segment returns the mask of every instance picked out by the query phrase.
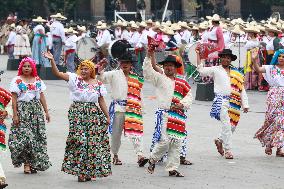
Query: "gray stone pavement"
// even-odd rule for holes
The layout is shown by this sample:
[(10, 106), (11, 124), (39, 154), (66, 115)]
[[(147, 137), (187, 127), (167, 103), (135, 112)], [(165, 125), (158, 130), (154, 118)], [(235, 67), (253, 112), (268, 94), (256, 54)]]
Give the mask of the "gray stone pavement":
[[(187, 188), (197, 189), (202, 188), (265, 188), (284, 188), (284, 158), (277, 158), (274, 156), (268, 156), (264, 154), (264, 149), (257, 140), (253, 139), (254, 134), (264, 121), (265, 101), (266, 93), (254, 92), (248, 92), (248, 95), (251, 108), (249, 114), (242, 114), (240, 123), (233, 137), (233, 149), (235, 160), (226, 160), (219, 156), (212, 140), (217, 137), (220, 130), (220, 127), (218, 122), (210, 118), (209, 114), (211, 102), (194, 101), (191, 109), (189, 112), (188, 128), (189, 134), (189, 147), (188, 158), (195, 164), (191, 166), (181, 166), (180, 171), (185, 174), (185, 178), (176, 178), (168, 177), (163, 165), (156, 167), (155, 173), (151, 175), (146, 172), (144, 168), (137, 168), (136, 160), (132, 146), (128, 140), (123, 138), (121, 149), (119, 154), (123, 162), (123, 166), (113, 166), (113, 175), (109, 177), (86, 183), (78, 183), (76, 177), (61, 172), (61, 165), (64, 153), (66, 139), (68, 132), (68, 128), (67, 111), (70, 104), (69, 93), (66, 82), (58, 80), (53, 81), (45, 81), (47, 87), (46, 96), (51, 117), (51, 123), (47, 124), (48, 152), (53, 165), (49, 170), (33, 175), (27, 175), (23, 174), (23, 168), (14, 168), (11, 163), (9, 151), (1, 156), (1, 162), (5, 170), (10, 189), (61, 189), (65, 188), (74, 189), (82, 188), (86, 189), (97, 188), (102, 189), (121, 188), (130, 189), (137, 188), (167, 188), (172, 189), (176, 188), (180, 189)], [(146, 82), (144, 90), (145, 102), (145, 113), (144, 117), (145, 125), (145, 134), (144, 141), (145, 155), (149, 157), (149, 149), (151, 142), (152, 133), (154, 128), (154, 112), (157, 105), (156, 100), (151, 100), (150, 96), (154, 95), (154, 89), (150, 84)], [(1, 86), (7, 89), (11, 80), (18, 73), (15, 71), (6, 71), (2, 77)], [(0, 56), (0, 70), (6, 70), (7, 56)], [(196, 85), (192, 83), (192, 91), (195, 97)], [(108, 95), (107, 101), (109, 104), (110, 100)]]

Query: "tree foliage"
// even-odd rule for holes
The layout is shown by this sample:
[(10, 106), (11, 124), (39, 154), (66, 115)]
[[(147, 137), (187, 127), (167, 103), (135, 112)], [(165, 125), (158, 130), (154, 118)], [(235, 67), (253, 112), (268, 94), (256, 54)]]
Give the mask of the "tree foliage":
[(1, 6), (0, 17), (1, 19), (5, 19), (8, 15), (9, 13), (13, 13), (17, 12), (19, 18), (29, 18), (37, 16), (41, 16), (45, 17), (51, 15), (49, 14), (60, 12), (67, 16), (73, 17), (74, 11), (79, 0), (35, 0), (37, 1), (31, 0), (0, 0), (0, 8)]
[(268, 5), (283, 6), (284, 6), (284, 0), (262, 0), (262, 2)]

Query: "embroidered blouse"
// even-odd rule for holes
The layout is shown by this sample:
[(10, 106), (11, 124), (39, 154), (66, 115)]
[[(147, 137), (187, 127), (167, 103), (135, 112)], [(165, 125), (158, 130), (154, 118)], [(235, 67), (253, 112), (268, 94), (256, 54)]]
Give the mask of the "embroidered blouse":
[(100, 96), (105, 96), (107, 93), (106, 89), (102, 82), (99, 81), (95, 84), (89, 84), (84, 81), (81, 77), (74, 73), (67, 72), (69, 76), (68, 86), (69, 86), (70, 93), (70, 97), (73, 102), (75, 101), (82, 102), (92, 102), (97, 103)]
[(40, 100), (40, 93), (47, 89), (43, 81), (38, 77), (36, 77), (34, 82), (32, 83), (27, 83), (22, 80), (20, 76), (16, 76), (18, 77), (13, 78), (11, 83), (10, 86), (10, 92), (18, 94), (17, 95), (17, 101), (23, 101), (28, 102), (34, 99)]
[(270, 86), (275, 87), (283, 87), (284, 85), (284, 70), (282, 70), (276, 66), (274, 65), (263, 65), (266, 71), (263, 75), (265, 79), (269, 84)]

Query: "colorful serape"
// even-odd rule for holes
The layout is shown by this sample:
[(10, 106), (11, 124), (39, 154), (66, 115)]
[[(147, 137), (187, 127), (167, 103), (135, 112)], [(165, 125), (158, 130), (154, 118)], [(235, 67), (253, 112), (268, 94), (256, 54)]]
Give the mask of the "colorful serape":
[(136, 74), (132, 72), (131, 72), (128, 77), (128, 89), (126, 107), (125, 117), (124, 130), (125, 136), (130, 136), (128, 135), (135, 136), (142, 136), (143, 134), (143, 125), (142, 114), (141, 95), (141, 91), (143, 86), (144, 80), (144, 79), (140, 77)]
[(243, 88), (244, 78), (243, 74), (237, 69), (235, 68), (231, 68), (230, 72), (231, 92), (230, 96), (226, 95), (219, 94), (215, 94), (215, 97), (212, 106), (210, 114), (211, 117), (220, 120), (220, 117), (221, 107), (224, 99), (229, 100), (229, 106), (228, 113), (230, 118), (230, 122), (232, 127), (236, 127), (238, 123), (240, 118), (241, 98), (241, 93)]
[(235, 68), (231, 68), (230, 73), (231, 88), (232, 90), (229, 101), (230, 105), (228, 112), (229, 114), (231, 125), (234, 127), (236, 127), (240, 119), (241, 100), (241, 93), (243, 89), (244, 77), (242, 73), (237, 69)]
[(4, 120), (7, 116), (7, 110), (6, 112), (5, 108), (10, 101), (12, 96), (11, 93), (10, 93), (4, 89), (0, 87), (0, 150), (6, 150), (6, 142), (5, 138), (6, 132), (7, 129), (5, 123), (4, 125)]
[[(172, 109), (168, 111), (167, 133), (170, 136), (174, 138), (178, 138), (180, 139), (185, 137), (186, 136), (186, 132), (185, 123), (187, 117), (185, 114), (185, 110), (183, 110), (177, 109), (173, 110)], [(176, 76), (178, 77), (175, 77), (175, 84), (174, 93), (172, 101), (172, 106), (178, 103), (187, 95), (191, 88), (187, 82), (180, 76)]]

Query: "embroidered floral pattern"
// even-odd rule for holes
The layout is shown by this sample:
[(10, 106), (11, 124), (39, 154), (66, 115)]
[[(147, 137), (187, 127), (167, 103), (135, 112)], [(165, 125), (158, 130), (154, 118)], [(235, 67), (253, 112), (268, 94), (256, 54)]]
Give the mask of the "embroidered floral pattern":
[(272, 78), (277, 77), (277, 76), (284, 77), (284, 70), (282, 70), (275, 66), (273, 66), (270, 70), (270, 74)]
[(34, 78), (36, 79), (34, 83), (27, 83), (23, 82), (23, 80), (19, 78), (19, 79), (16, 80), (16, 83), (21, 92), (32, 91), (41, 90), (41, 79), (38, 77)]

